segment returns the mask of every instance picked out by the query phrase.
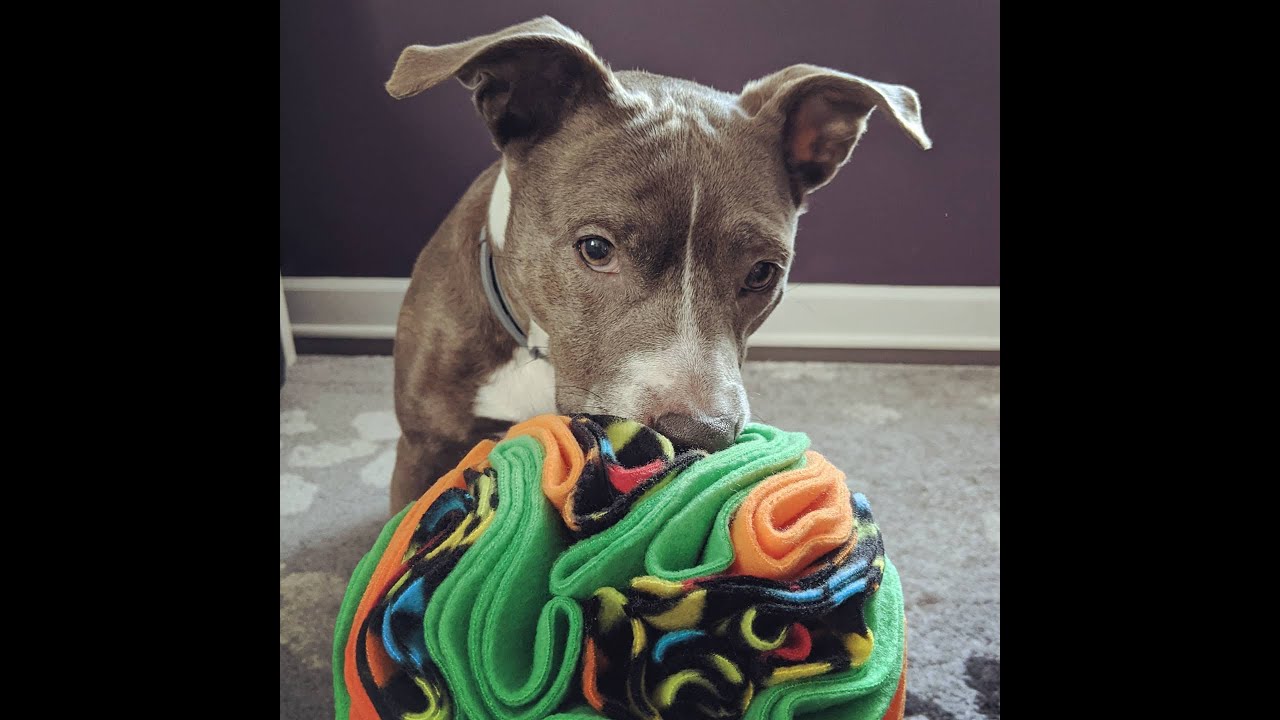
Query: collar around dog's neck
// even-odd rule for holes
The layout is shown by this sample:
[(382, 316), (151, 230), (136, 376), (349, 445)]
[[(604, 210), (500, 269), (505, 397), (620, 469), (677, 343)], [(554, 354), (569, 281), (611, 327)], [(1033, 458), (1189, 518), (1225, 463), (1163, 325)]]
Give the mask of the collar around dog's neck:
[(516, 342), (519, 347), (526, 348), (536, 360), (547, 357), (542, 348), (531, 346), (528, 335), (522, 330), (510, 311), (511, 304), (507, 299), (498, 281), (486, 227), (482, 226), (479, 237), (480, 253), (480, 271), (484, 292), (491, 309), (503, 327)]

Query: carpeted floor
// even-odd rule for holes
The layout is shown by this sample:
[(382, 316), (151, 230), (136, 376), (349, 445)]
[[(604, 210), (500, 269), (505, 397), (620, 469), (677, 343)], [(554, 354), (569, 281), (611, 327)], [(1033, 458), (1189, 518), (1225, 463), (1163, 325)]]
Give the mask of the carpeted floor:
[[(909, 634), (908, 719), (951, 720), (999, 718), (1000, 614), (1000, 371), (998, 367), (755, 362), (744, 371), (755, 420), (810, 434), (812, 445), (848, 474), (851, 486), (868, 496), (904, 586)], [(388, 487), (398, 429), (393, 413), (391, 358), (384, 357), (303, 356), (292, 369), (281, 393), (281, 542), (280, 695), (282, 720), (316, 720), (333, 717), (330, 660), (332, 629), (346, 582), (359, 557), (370, 548), (386, 518)]]

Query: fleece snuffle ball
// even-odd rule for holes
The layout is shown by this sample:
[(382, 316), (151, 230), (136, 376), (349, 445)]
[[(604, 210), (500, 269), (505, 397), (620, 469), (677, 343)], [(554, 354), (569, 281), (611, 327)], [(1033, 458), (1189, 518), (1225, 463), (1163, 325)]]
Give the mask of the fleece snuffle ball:
[(905, 624), (901, 586), (865, 497), (848, 489), (844, 474), (809, 446), (807, 435), (749, 424), (730, 448), (711, 454), (677, 450), (660, 433), (633, 421), (601, 415), (543, 415), (513, 426), (501, 442), (484, 441), (388, 523), (353, 573), (336, 623), (333, 661), (336, 716), (339, 720), (543, 720), (717, 718), (878, 720), (903, 718), (906, 679)]

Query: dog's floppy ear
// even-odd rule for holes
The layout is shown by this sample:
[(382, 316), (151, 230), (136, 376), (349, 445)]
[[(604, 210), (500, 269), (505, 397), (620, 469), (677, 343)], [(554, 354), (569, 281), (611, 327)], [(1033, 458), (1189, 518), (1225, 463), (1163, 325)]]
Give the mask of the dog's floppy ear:
[(409, 46), (401, 54), (385, 89), (397, 100), (415, 95), (454, 75), (474, 93), (474, 101), (500, 149), (516, 139), (533, 140), (553, 132), (566, 112), (579, 102), (595, 94), (609, 95), (617, 90), (616, 79), (583, 37), (550, 17), (545, 16), (492, 33), (454, 44), (433, 47), (420, 45)]
[(887, 111), (903, 130), (925, 150), (932, 145), (921, 123), (919, 95), (909, 87), (877, 82), (823, 67), (799, 64), (745, 85), (738, 102), (746, 113), (776, 130), (781, 138), (783, 154), (791, 178), (794, 198), (799, 205), (806, 194), (826, 184), (849, 158), (873, 110), (878, 107)]

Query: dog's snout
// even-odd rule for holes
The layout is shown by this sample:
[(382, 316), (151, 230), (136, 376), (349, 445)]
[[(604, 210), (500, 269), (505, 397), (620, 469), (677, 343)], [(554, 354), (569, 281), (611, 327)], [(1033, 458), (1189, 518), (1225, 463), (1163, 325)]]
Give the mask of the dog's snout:
[(740, 429), (738, 421), (730, 418), (697, 418), (691, 415), (668, 413), (659, 417), (652, 423), (652, 427), (672, 441), (678, 450), (696, 448), (712, 452), (721, 450), (732, 444)]

